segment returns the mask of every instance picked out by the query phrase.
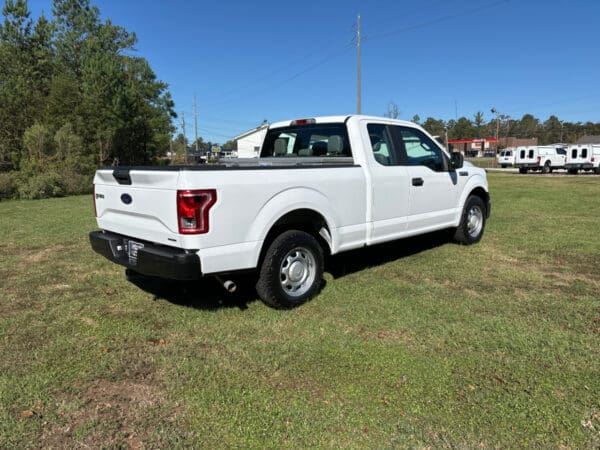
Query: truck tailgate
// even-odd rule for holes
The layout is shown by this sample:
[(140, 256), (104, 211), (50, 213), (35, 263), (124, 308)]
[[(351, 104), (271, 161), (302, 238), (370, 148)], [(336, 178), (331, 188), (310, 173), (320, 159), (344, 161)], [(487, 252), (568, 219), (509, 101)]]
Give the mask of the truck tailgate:
[(178, 231), (176, 195), (180, 172), (169, 170), (134, 170), (105, 169), (97, 171), (94, 180), (94, 191), (97, 220), (100, 228), (127, 236), (162, 244), (176, 246), (179, 241)]

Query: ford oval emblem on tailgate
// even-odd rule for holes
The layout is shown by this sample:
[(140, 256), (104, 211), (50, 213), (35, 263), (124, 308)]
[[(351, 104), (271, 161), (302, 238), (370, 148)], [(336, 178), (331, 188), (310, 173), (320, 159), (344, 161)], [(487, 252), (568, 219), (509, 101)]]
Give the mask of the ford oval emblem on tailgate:
[(131, 195), (125, 193), (120, 196), (121, 200), (124, 204), (128, 205), (132, 203), (132, 199)]

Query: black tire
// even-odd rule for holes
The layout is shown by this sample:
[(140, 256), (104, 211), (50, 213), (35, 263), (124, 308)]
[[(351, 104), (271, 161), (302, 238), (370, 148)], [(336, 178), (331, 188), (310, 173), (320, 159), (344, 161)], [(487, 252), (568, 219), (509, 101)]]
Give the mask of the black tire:
[(568, 173), (572, 175), (576, 175), (578, 173), (578, 169), (574, 168), (570, 168), (572, 169), (568, 169)]
[(455, 232), (454, 236), (454, 240), (460, 244), (469, 245), (474, 244), (480, 241), (483, 235), (485, 227), (487, 213), (485, 203), (480, 197), (473, 195), (468, 197), (463, 210), (460, 223)]
[(502, 163), (501, 168), (507, 168), (507, 165), (503, 164)]
[(595, 174), (600, 175), (600, 164), (599, 166), (595, 168), (595, 171), (594, 169)]
[(519, 173), (522, 174), (527, 174), (528, 170), (526, 167), (520, 167), (519, 169)]
[(551, 170), (550, 161), (546, 161), (544, 165), (542, 166), (541, 171), (542, 174), (547, 174), (551, 172)]
[(279, 309), (290, 309), (301, 305), (316, 295), (321, 288), (324, 264), (323, 250), (317, 240), (311, 235), (305, 232), (297, 230), (289, 230), (278, 236), (270, 245), (266, 252), (259, 271), (259, 277), (256, 287), (257, 292), (262, 301), (268, 306)]

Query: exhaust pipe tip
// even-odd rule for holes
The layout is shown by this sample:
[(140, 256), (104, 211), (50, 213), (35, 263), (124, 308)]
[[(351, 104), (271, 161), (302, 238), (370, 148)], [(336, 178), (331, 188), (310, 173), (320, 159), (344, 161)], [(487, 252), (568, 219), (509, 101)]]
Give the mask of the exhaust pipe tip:
[(223, 283), (224, 288), (230, 293), (234, 293), (237, 289), (237, 287), (236, 283), (230, 280), (228, 280)]
[(216, 276), (217, 281), (221, 284), (228, 293), (232, 293), (236, 292), (237, 288), (237, 286), (235, 282), (231, 280), (223, 280), (220, 276)]

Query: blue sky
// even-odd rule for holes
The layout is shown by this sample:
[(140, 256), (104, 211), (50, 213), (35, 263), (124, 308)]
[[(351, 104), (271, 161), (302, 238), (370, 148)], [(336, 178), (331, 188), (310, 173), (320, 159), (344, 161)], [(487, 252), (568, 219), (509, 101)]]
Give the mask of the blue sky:
[[(357, 13), (362, 17), (362, 113), (382, 116), (391, 100), (398, 105), (402, 118), (410, 120), (415, 114), (447, 120), (462, 116), (470, 118), (480, 109), (487, 121), (492, 118), (491, 107), (516, 119), (528, 112), (543, 120), (553, 114), (566, 121), (600, 121), (600, 38), (598, 31), (600, 8), (599, 0), (427, 0), (415, 1), (343, 0), (268, 1), (96, 0), (102, 16), (138, 34), (138, 54), (147, 58), (160, 79), (168, 83), (179, 115), (185, 111), (187, 136), (193, 138), (193, 95), (197, 94), (199, 133), (205, 140), (223, 142), (262, 122), (334, 114), (356, 113), (356, 48), (352, 45)], [(51, 0), (29, 0), (29, 6), (34, 15), (51, 12)]]

